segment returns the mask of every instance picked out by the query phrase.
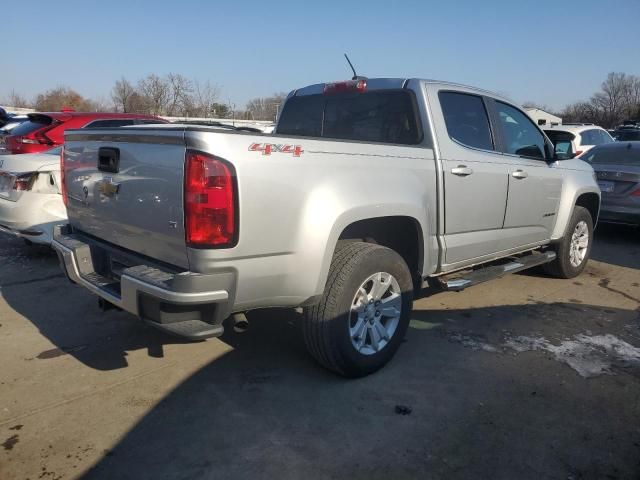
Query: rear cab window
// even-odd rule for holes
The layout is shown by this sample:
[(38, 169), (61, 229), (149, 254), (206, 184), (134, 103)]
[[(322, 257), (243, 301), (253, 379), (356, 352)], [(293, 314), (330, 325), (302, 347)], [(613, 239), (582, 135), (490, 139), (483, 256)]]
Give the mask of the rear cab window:
[(415, 100), (413, 93), (407, 90), (375, 90), (359, 93), (318, 94), (293, 96), (285, 104), (278, 123), (277, 134), (292, 136), (305, 136), (391, 144), (414, 145), (421, 143), (423, 136)]

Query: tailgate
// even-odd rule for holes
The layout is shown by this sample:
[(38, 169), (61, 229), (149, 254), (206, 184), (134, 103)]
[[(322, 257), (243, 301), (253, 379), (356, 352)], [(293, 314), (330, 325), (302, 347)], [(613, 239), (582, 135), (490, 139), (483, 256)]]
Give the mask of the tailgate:
[(180, 267), (188, 268), (183, 215), (183, 175), (185, 156), (184, 130), (180, 128), (168, 129), (119, 128), (90, 131), (84, 130), (69, 131), (65, 135), (64, 172), (68, 196), (67, 210), (70, 224), (76, 229), (123, 248)]

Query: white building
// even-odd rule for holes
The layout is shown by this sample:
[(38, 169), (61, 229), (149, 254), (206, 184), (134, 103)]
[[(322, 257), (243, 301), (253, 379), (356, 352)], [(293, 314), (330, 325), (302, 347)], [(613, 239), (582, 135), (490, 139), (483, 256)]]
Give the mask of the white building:
[(558, 117), (538, 108), (524, 108), (524, 110), (539, 126), (544, 127), (548, 127), (554, 125), (558, 125), (562, 124), (562, 118)]

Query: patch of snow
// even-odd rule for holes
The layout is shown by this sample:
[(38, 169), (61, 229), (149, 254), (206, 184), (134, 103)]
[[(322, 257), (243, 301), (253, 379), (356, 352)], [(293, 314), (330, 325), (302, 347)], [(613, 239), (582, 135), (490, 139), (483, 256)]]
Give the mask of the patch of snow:
[(499, 347), (486, 342), (482, 336), (446, 330), (445, 335), (448, 341), (461, 344), (465, 348), (493, 353), (500, 353), (506, 349), (514, 350), (516, 354), (531, 351), (542, 351), (550, 353), (555, 360), (566, 364), (577, 372), (581, 377), (588, 378), (606, 374), (613, 374), (613, 366), (627, 368), (631, 367), (640, 368), (640, 348), (632, 345), (611, 334), (600, 335), (578, 334), (564, 340), (558, 345), (552, 343), (542, 336), (518, 336), (512, 337), (506, 332), (504, 341)]
[(592, 336), (578, 333), (572, 340), (565, 340), (556, 346), (543, 337), (534, 337), (520, 336), (507, 339), (503, 346), (519, 352), (540, 350), (550, 352), (555, 359), (567, 364), (583, 377), (587, 378), (604, 374), (611, 374), (613, 364), (618, 364), (624, 367), (640, 367), (640, 349), (610, 334)]

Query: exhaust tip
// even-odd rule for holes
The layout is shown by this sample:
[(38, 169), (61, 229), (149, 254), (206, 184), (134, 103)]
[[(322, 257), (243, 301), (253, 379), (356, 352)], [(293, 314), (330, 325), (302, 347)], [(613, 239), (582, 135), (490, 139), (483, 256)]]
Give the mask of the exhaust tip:
[(237, 313), (232, 316), (233, 328), (234, 332), (239, 333), (245, 333), (249, 328), (249, 323), (244, 313)]

